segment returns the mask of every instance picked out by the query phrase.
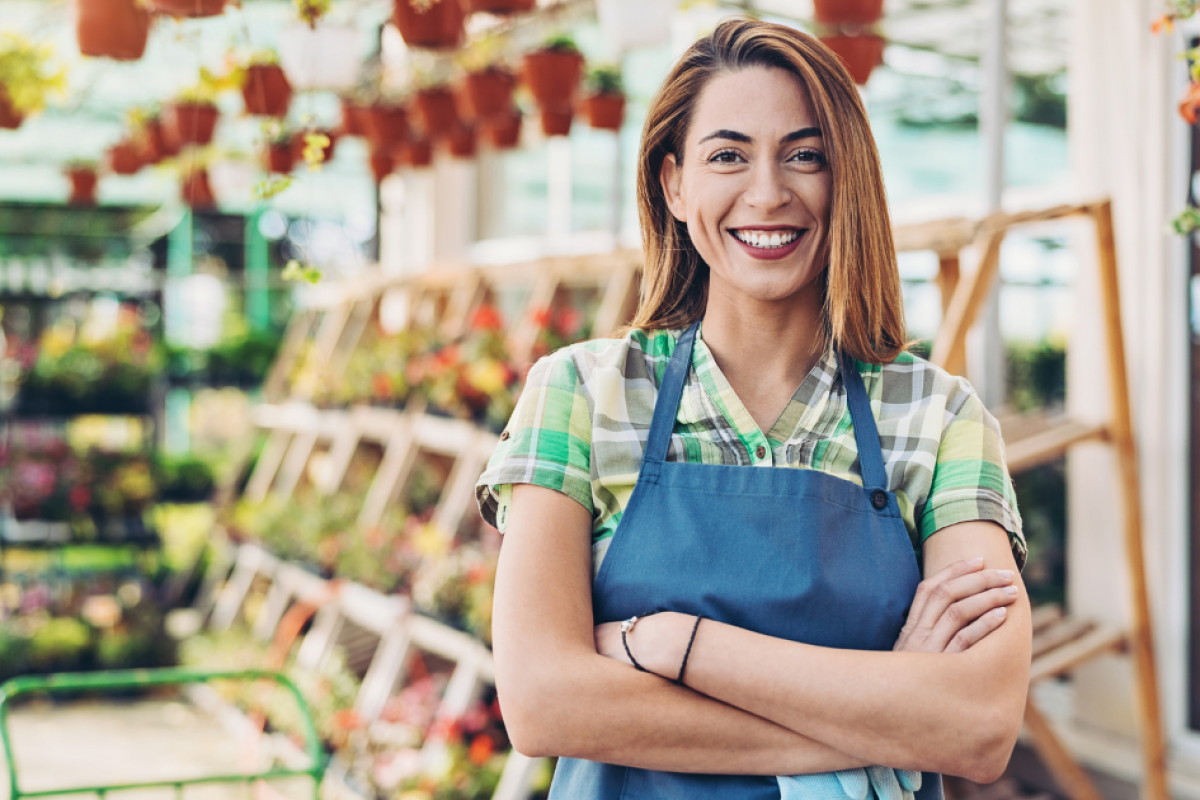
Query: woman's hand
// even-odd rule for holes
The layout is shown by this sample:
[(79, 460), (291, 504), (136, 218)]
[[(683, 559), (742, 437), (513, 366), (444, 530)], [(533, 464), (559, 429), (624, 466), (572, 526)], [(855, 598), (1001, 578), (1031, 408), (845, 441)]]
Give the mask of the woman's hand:
[(1014, 584), (1015, 574), (1012, 570), (983, 570), (983, 558), (953, 562), (919, 584), (907, 620), (892, 650), (914, 652), (953, 653), (965, 651), (1002, 625), (1007, 615), (1006, 607), (1017, 600), (1019, 588)]

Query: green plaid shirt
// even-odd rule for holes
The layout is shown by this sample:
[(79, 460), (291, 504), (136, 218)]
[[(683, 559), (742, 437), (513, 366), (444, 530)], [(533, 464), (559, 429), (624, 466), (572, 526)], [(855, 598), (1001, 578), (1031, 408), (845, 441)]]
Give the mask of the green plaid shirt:
[[(593, 569), (596, 574), (635, 487), (660, 383), (681, 331), (632, 331), (621, 339), (601, 339), (565, 347), (534, 364), (513, 416), (475, 489), (483, 518), (503, 533), (513, 484), (529, 483), (560, 491), (588, 508), (593, 520)], [(967, 382), (905, 352), (889, 365), (858, 364), (877, 420), (890, 491), (895, 493), (915, 550), (934, 532), (961, 521), (994, 521), (1007, 531), (1018, 566), (1025, 563), (1026, 548), (998, 425)], [(739, 400), (699, 335), (666, 460), (723, 465), (817, 469), (862, 485), (846, 394), (832, 350), (814, 366), (770, 430), (763, 433)]]

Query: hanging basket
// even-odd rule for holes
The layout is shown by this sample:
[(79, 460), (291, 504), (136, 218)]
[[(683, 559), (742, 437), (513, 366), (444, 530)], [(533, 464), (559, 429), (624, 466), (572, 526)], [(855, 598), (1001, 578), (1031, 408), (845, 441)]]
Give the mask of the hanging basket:
[(883, 63), (883, 54), (886, 42), (882, 37), (875, 35), (835, 35), (821, 37), (822, 43), (832, 50), (845, 65), (854, 81), (859, 85), (866, 84), (874, 68)]
[(414, 140), (407, 141), (402, 149), (403, 161), (406, 165), (415, 168), (425, 168), (431, 166), (433, 162), (433, 151), (432, 142), (427, 139)]
[(584, 106), (590, 127), (595, 129), (619, 132), (624, 120), (625, 102), (625, 95), (617, 93), (592, 94), (584, 100)]
[(447, 87), (438, 87), (419, 90), (415, 97), (415, 105), (425, 132), (430, 138), (439, 139), (449, 135), (459, 123), (453, 92)]
[(468, 73), (465, 77), (462, 86), (461, 94), (464, 115), (477, 122), (507, 115), (512, 107), (512, 96), (516, 80), (512, 72), (499, 68), (490, 68), (479, 72)]
[(563, 50), (541, 50), (525, 54), (522, 63), (522, 79), (533, 95), (540, 108), (562, 109), (571, 107), (576, 89), (582, 73), (584, 62), (582, 55), (575, 51)]
[(490, 120), (484, 124), (489, 140), (494, 147), (499, 150), (513, 149), (519, 145), (522, 126), (522, 114), (514, 108), (505, 116)]
[(883, 15), (883, 0), (814, 0), (814, 17), (817, 23), (828, 26), (868, 26), (880, 20)]
[(14, 130), (19, 128), (24, 120), (24, 115), (16, 109), (2, 84), (0, 87), (0, 129), (7, 129)]
[(320, 22), (315, 29), (301, 22), (283, 28), (279, 34), (279, 50), (280, 62), (292, 88), (296, 90), (322, 89), (345, 92), (353, 89), (357, 82), (362, 56), (361, 39), (357, 28), (352, 25), (337, 25)]
[(108, 154), (108, 163), (112, 172), (118, 175), (133, 175), (140, 171), (143, 164), (140, 150), (134, 142), (127, 140), (123, 140), (109, 149)]
[(477, 139), (475, 129), (464, 125), (459, 125), (452, 130), (446, 139), (448, 150), (453, 157), (461, 159), (470, 159), (476, 157), (477, 145)]
[(181, 185), (181, 199), (194, 210), (210, 210), (216, 207), (216, 201), (210, 185), (207, 169), (198, 169), (183, 177)]
[(370, 165), (376, 184), (381, 184), (383, 180), (395, 170), (396, 164), (396, 160), (390, 150), (384, 150), (372, 149), (370, 156)]
[(370, 107), (358, 103), (348, 98), (342, 98), (341, 102), (343, 123), (341, 132), (342, 136), (368, 137), (368, 131)]
[(395, 105), (378, 103), (368, 108), (364, 121), (367, 140), (376, 148), (381, 150), (393, 147), (406, 141), (410, 132), (407, 108), (402, 105)]
[(267, 170), (272, 173), (287, 174), (293, 170), (296, 160), (296, 154), (291, 141), (269, 143), (264, 150), (264, 160)]
[(467, 13), (487, 13), (497, 15), (508, 15), (533, 11), (536, 6), (536, 0), (465, 0)]
[(227, 0), (148, 0), (149, 7), (155, 12), (179, 18), (194, 18), (220, 16), (224, 11)]
[(458, 47), (463, 38), (465, 14), (460, 0), (434, 0), (426, 7), (420, 7), (426, 0), (394, 0), (392, 20), (404, 41), (409, 47), (431, 49), (450, 49)]
[(81, 55), (130, 61), (139, 59), (144, 55), (150, 28), (150, 15), (146, 8), (136, 0), (76, 0), (76, 36)]
[(190, 144), (207, 145), (212, 142), (219, 114), (216, 106), (207, 103), (177, 102), (167, 107), (166, 119), (167, 137), (173, 145), (180, 146)]
[(247, 67), (245, 80), (241, 89), (247, 114), (274, 117), (282, 117), (286, 115), (289, 107), (292, 91), (286, 75), (280, 66), (272, 64), (257, 64)]
[(66, 174), (72, 186), (68, 203), (74, 206), (83, 206), (96, 205), (96, 191), (98, 183), (98, 177), (96, 171), (91, 168), (74, 168), (66, 170)]
[(619, 51), (656, 45), (665, 42), (670, 38), (672, 17), (676, 6), (675, 0), (596, 0), (596, 10), (598, 21), (606, 43)]
[(539, 113), (543, 132), (546, 136), (569, 136), (573, 115), (573, 111), (569, 109), (563, 110), (542, 108)]

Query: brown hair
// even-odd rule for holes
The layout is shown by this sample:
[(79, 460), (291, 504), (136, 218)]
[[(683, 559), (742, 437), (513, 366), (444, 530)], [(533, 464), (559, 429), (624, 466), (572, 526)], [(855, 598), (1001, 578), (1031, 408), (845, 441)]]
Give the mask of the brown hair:
[(826, 345), (834, 345), (858, 360), (871, 363), (889, 363), (904, 349), (906, 341), (902, 296), (879, 159), (866, 114), (854, 82), (837, 56), (813, 37), (786, 26), (743, 18), (723, 21), (711, 35), (695, 43), (676, 64), (651, 102), (642, 136), (638, 168), (638, 205), (646, 263), (638, 307), (630, 327), (650, 330), (685, 327), (702, 317), (707, 300), (708, 268), (692, 243), (686, 225), (670, 213), (659, 173), (668, 153), (682, 159), (685, 139), (697, 98), (713, 77), (751, 67), (775, 67), (795, 75), (807, 89), (816, 111), (833, 177), (822, 328)]

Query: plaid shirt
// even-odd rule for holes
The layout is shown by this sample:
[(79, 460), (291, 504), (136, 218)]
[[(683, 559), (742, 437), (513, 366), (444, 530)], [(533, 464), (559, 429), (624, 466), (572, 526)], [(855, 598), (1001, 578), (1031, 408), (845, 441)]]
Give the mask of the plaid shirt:
[[(633, 331), (621, 339), (601, 339), (570, 346), (541, 359), (530, 371), (524, 391), (476, 490), (482, 517), (503, 533), (513, 484), (529, 483), (560, 491), (590, 510), (593, 522), (593, 575), (597, 572), (634, 489), (661, 380), (681, 331)], [(1017, 565), (1024, 566), (1026, 548), (998, 425), (967, 382), (905, 352), (885, 366), (857, 362), (877, 420), (890, 491), (896, 493), (903, 518), (919, 558), (921, 542), (940, 529), (963, 521), (990, 520), (1007, 530)], [(812, 369), (769, 431), (762, 432), (739, 400), (699, 335), (666, 460), (723, 465), (818, 469), (861, 485), (856, 443), (836, 355), (830, 350)]]

